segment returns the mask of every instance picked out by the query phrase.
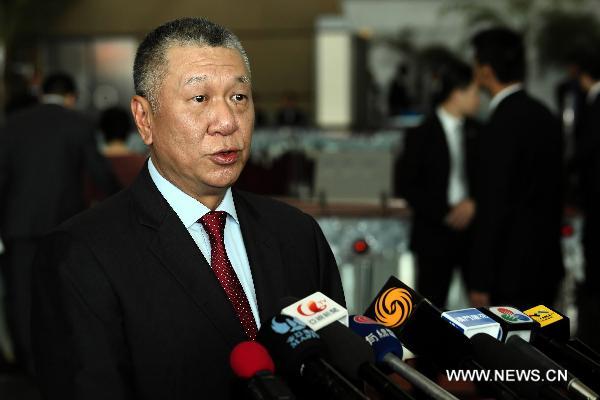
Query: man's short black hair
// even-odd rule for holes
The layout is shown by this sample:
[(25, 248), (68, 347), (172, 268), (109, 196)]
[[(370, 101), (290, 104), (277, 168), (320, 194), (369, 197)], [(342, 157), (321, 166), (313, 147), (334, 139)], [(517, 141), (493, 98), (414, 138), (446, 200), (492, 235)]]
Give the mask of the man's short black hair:
[(113, 140), (125, 140), (130, 132), (132, 125), (130, 115), (123, 107), (114, 106), (103, 111), (100, 116), (99, 127), (107, 143)]
[(43, 94), (53, 94), (65, 96), (66, 95), (73, 95), (77, 92), (75, 83), (72, 77), (66, 73), (58, 72), (59, 73), (54, 73), (46, 77), (42, 85), (42, 90)]
[(525, 79), (526, 70), (525, 61), (525, 50), (522, 36), (510, 29), (497, 27), (482, 31), (475, 35), (472, 41), (475, 51), (475, 57), (478, 63), (482, 65), (489, 65), (493, 70), (498, 80), (502, 83), (508, 83), (522, 81)]
[(454, 57), (449, 57), (440, 64), (434, 74), (436, 81), (435, 89), (433, 97), (433, 101), (436, 106), (446, 101), (454, 90), (459, 89), (464, 89), (474, 82), (474, 78), (473, 69), (466, 63)]
[(579, 68), (580, 72), (587, 74), (594, 80), (600, 80), (600, 52), (595, 46), (591, 46), (585, 50), (581, 51), (577, 54), (575, 63)]
[(167, 69), (167, 50), (172, 46), (183, 46), (190, 45), (204, 47), (222, 47), (237, 50), (240, 54), (248, 72), (250, 75), (250, 64), (246, 53), (238, 38), (228, 29), (204, 18), (198, 18), (186, 17), (167, 22), (150, 32), (138, 47), (135, 58), (133, 72), (134, 86), (136, 94), (145, 97), (155, 110), (159, 106), (157, 97), (159, 89)]

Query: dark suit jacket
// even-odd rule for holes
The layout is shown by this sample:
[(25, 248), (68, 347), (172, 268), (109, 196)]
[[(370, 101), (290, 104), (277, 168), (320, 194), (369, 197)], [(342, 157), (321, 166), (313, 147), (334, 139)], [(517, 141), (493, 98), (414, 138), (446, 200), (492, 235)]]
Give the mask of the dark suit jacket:
[(77, 112), (57, 105), (41, 104), (15, 113), (8, 119), (0, 134), (0, 234), (5, 238), (35, 237), (44, 234), (64, 220), (83, 210), (83, 173), (89, 173), (95, 182), (106, 192), (113, 193), (118, 189), (116, 182), (105, 159), (99, 154), (94, 136), (94, 125)]
[(580, 188), (582, 200), (582, 205), (585, 213), (596, 219), (600, 219), (600, 213), (598, 206), (600, 199), (600, 95), (598, 95), (591, 104), (587, 104), (584, 109), (581, 133), (577, 143), (576, 152), (576, 159), (580, 180)]
[[(444, 130), (438, 116), (432, 113), (418, 128), (407, 132), (403, 154), (395, 167), (395, 183), (396, 193), (407, 200), (413, 212), (411, 239), (411, 249), (416, 252), (430, 251), (434, 248), (448, 245), (447, 235), (452, 233), (443, 220), (451, 209), (447, 199), (448, 184), (450, 169), (450, 158), (448, 146)], [(475, 121), (467, 119), (463, 131), (463, 148), (465, 159), (466, 178), (470, 197), (475, 197), (476, 189), (474, 176), (476, 171), (477, 159), (477, 131), (479, 127)]]
[[(232, 307), (213, 273), (185, 227), (154, 185), (145, 167), (133, 185), (92, 209), (73, 218), (55, 230), (44, 240), (38, 255), (34, 274), (33, 341), (40, 384), (48, 399), (143, 399), (150, 400), (220, 398), (241, 398), (229, 365), (229, 355), (234, 345), (246, 339)], [(234, 190), (234, 199), (251, 268), (260, 316), (263, 321), (279, 312), (281, 298), (288, 296), (300, 298), (319, 290), (344, 305), (344, 298), (335, 259), (320, 229), (314, 219), (291, 207), (267, 198)]]
[(492, 293), (492, 303), (509, 303), (522, 306), (552, 302), (563, 271), (560, 243), (560, 231), (562, 212), (562, 143), (559, 123), (546, 107), (523, 91), (518, 91), (504, 99), (493, 113), (481, 136), (482, 148), (477, 213), (474, 223), (474, 248), (471, 269), (471, 283), (475, 289)]

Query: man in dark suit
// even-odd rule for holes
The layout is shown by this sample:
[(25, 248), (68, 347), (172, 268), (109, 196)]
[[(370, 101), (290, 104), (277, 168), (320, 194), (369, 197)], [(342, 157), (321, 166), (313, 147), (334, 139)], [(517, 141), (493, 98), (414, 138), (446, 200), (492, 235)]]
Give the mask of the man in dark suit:
[(134, 67), (135, 94), (130, 104), (139, 133), (151, 150), (148, 163), (131, 187), (62, 225), (46, 238), (37, 259), (33, 317), (35, 355), (40, 384), (48, 399), (161, 399), (244, 398), (229, 367), (229, 354), (236, 343), (255, 338), (258, 327), (281, 309), (280, 300), (287, 296), (302, 297), (319, 290), (343, 304), (344, 298), (336, 263), (322, 232), (313, 218), (277, 201), (231, 189), (249, 156), (254, 117), (249, 61), (238, 39), (228, 30), (204, 19), (184, 18), (166, 23), (148, 34), (137, 50)]
[(59, 73), (47, 77), (43, 83), (41, 104), (11, 114), (0, 133), (0, 231), (6, 247), (5, 262), (3, 270), (6, 287), (6, 305), (11, 336), (15, 346), (17, 362), (30, 371), (32, 362), (30, 339), (31, 271), (35, 251), (42, 236), (63, 221), (84, 209), (83, 190), (83, 172), (88, 173), (104, 191), (115, 192), (117, 187), (108, 165), (97, 149), (93, 124), (73, 109), (76, 101), (76, 88), (71, 76)]
[(585, 267), (585, 280), (577, 292), (581, 316), (579, 319), (578, 336), (597, 350), (600, 350), (600, 339), (597, 334), (598, 302), (600, 290), (600, 137), (600, 53), (595, 47), (590, 49), (589, 53), (582, 55), (581, 64), (580, 83), (586, 95), (581, 133), (578, 138), (576, 150), (576, 168), (579, 178), (581, 206), (584, 215), (583, 244)]
[(521, 35), (504, 28), (494, 28), (478, 33), (473, 40), (475, 51), (475, 67), (480, 85), (493, 96), (490, 104), (491, 116), (482, 134), (481, 175), (478, 188), (478, 211), (474, 223), (474, 239), (471, 269), (471, 300), (474, 306), (510, 304), (520, 307), (553, 303), (563, 272), (560, 242), (561, 210), (562, 152), (560, 126), (558, 122), (546, 107), (526, 93), (522, 85), (525, 75), (525, 52)]
[(449, 59), (440, 68), (436, 75), (439, 89), (435, 96), (436, 110), (416, 129), (407, 133), (404, 152), (395, 173), (397, 194), (407, 199), (414, 213), (412, 222), (411, 247), (416, 256), (418, 291), (440, 307), (445, 306), (452, 273), (456, 267), (465, 267), (469, 246), (469, 226), (475, 212), (473, 177), (476, 167), (476, 122), (465, 117), (475, 115), (479, 106), (479, 93), (471, 68), (459, 60)]

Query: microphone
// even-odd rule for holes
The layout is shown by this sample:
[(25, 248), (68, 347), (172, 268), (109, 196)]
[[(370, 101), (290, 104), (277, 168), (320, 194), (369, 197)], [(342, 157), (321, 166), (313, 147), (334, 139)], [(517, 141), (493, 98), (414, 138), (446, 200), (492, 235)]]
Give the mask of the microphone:
[(301, 378), (311, 386), (315, 386), (324, 391), (331, 397), (336, 399), (363, 400), (369, 399), (365, 396), (327, 362), (322, 357), (325, 353), (325, 345), (318, 334), (298, 319), (280, 314), (263, 324), (258, 333), (257, 340), (266, 347), (273, 358), (277, 369), (287, 376)]
[(499, 323), (475, 308), (468, 308), (458, 310), (446, 311), (441, 314), (441, 317), (449, 322), (453, 326), (469, 338), (479, 333), (485, 333), (493, 337), (499, 338), (502, 334)]
[(260, 343), (253, 341), (246, 341), (240, 343), (235, 346), (230, 355), (230, 365), (236, 376), (248, 381), (248, 389), (254, 400), (295, 400), (296, 398), (287, 385), (274, 375), (274, 363), (266, 349)]
[(412, 400), (413, 397), (404, 392), (399, 386), (392, 381), (374, 365), (375, 358), (373, 352), (367, 343), (350, 329), (338, 322), (335, 322), (319, 330), (319, 333), (329, 349), (329, 353), (332, 364), (340, 370), (345, 375), (355, 380), (361, 380), (365, 382), (382, 394), (384, 399), (391, 399)]
[[(366, 316), (382, 324), (394, 332), (402, 344), (418, 356), (428, 358), (436, 362), (441, 368), (456, 368), (472, 361), (472, 352), (469, 340), (447, 322), (441, 318), (442, 312), (428, 300), (396, 278), (391, 276), (365, 312)], [(432, 340), (431, 335), (434, 331), (436, 338)]]
[(525, 358), (528, 358), (540, 366), (540, 370), (546, 371), (553, 370), (564, 370), (568, 373), (566, 382), (557, 378), (556, 382), (561, 384), (561, 386), (569, 392), (578, 395), (584, 399), (600, 399), (600, 396), (587, 386), (571, 373), (545, 355), (537, 349), (533, 347), (519, 336), (512, 336), (507, 341), (508, 347), (513, 347), (519, 351)]
[(600, 364), (577, 349), (569, 345), (569, 322), (567, 317), (544, 306), (538, 306), (526, 311), (539, 321), (534, 321), (531, 317), (512, 307), (492, 307), (482, 310), (501, 324), (503, 332), (502, 341), (506, 341), (515, 334), (530, 343), (550, 358), (566, 368), (580, 378), (596, 391), (600, 390)]
[(532, 344), (552, 357), (572, 367), (579, 370), (578, 375), (585, 376), (588, 371), (590, 375), (590, 381), (600, 382), (600, 355), (578, 339), (574, 338), (570, 338), (570, 322), (567, 316), (540, 304), (524, 312), (536, 321), (533, 332)]
[(515, 308), (507, 306), (503, 306), (501, 307), (489, 307), (479, 308), (479, 310), (500, 324), (501, 332), (500, 341), (505, 342), (509, 338), (515, 335), (520, 337), (526, 341), (529, 342), (531, 338), (531, 333), (535, 323), (530, 317)]
[(350, 327), (355, 333), (364, 338), (367, 343), (371, 346), (376, 358), (377, 362), (385, 365), (395, 372), (399, 374), (429, 397), (436, 400), (458, 400), (457, 398), (439, 386), (421, 373), (402, 361), (403, 353), (403, 349), (401, 344), (394, 333), (389, 329), (367, 317), (363, 316), (350, 316)]
[[(546, 373), (550, 370), (556, 371), (565, 369), (546, 356), (537, 349), (532, 346), (522, 336), (529, 337), (531, 330), (527, 335), (527, 330), (522, 327), (533, 327), (533, 320), (513, 307), (490, 307), (489, 309), (483, 308), (481, 312), (487, 314), (486, 318), (492, 321), (497, 321), (498, 326), (502, 325), (504, 328), (500, 336), (489, 335), (500, 339), (505, 336), (507, 345), (516, 348), (520, 354), (513, 355), (514, 359), (508, 365), (520, 362), (525, 357), (530, 361), (532, 366), (537, 366), (536, 370), (540, 370)], [(568, 383), (564, 388), (580, 395), (587, 396), (583, 398), (596, 398), (594, 397), (586, 397), (596, 395), (589, 387), (585, 386), (582, 382), (567, 371), (568, 375)], [(492, 366), (494, 361), (490, 360)], [(557, 382), (563, 382), (558, 379)]]
[[(282, 299), (282, 303), (291, 305), (283, 309), (281, 313), (297, 318), (299, 314), (303, 316), (305, 305), (318, 304), (318, 307), (313, 307), (319, 313), (323, 313), (322, 318), (318, 320), (318, 316), (311, 316), (314, 320), (313, 326), (318, 326), (318, 332), (321, 338), (327, 346), (329, 359), (334, 367), (347, 377), (356, 381), (361, 380), (367, 383), (381, 393), (387, 399), (413, 399), (393, 382), (374, 365), (374, 355), (369, 346), (358, 336), (340, 321), (348, 322), (348, 311), (320, 292), (317, 292), (299, 301), (295, 298), (290, 297)], [(330, 311), (335, 307), (338, 311), (325, 315), (329, 306)]]
[[(489, 364), (487, 359), (482, 359), (480, 355), (475, 354), (472, 342), (445, 319), (441, 318), (442, 311), (421, 295), (392, 275), (367, 309), (364, 314), (392, 330), (405, 346), (420, 357), (428, 358), (443, 369), (473, 369), (478, 370), (489, 369), (494, 364)], [(506, 399), (519, 399), (523, 397), (503, 381), (482, 381), (481, 384), (489, 385), (496, 393), (499, 398)]]
[[(548, 371), (538, 362), (529, 357), (525, 356), (514, 348), (503, 343), (486, 334), (481, 333), (473, 336), (471, 340), (475, 357), (483, 364), (500, 372), (520, 370), (533, 374), (534, 371), (538, 373)], [(568, 399), (568, 397), (548, 382), (542, 379), (531, 379), (527, 381), (519, 379), (514, 379), (504, 384), (519, 394), (518, 398), (537, 399), (549, 398), (552, 399)], [(519, 336), (514, 336), (508, 340), (518, 339), (523, 340)]]

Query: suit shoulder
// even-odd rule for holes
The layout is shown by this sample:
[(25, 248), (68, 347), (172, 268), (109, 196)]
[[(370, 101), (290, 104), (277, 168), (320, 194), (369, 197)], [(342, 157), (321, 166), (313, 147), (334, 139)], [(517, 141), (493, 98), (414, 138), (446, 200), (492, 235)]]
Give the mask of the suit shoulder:
[(104, 234), (108, 232), (114, 232), (119, 229), (118, 227), (128, 220), (130, 214), (130, 200), (129, 189), (126, 189), (110, 197), (98, 204), (66, 220), (51, 232), (59, 232), (64, 231), (87, 237), (94, 237), (98, 234)]

